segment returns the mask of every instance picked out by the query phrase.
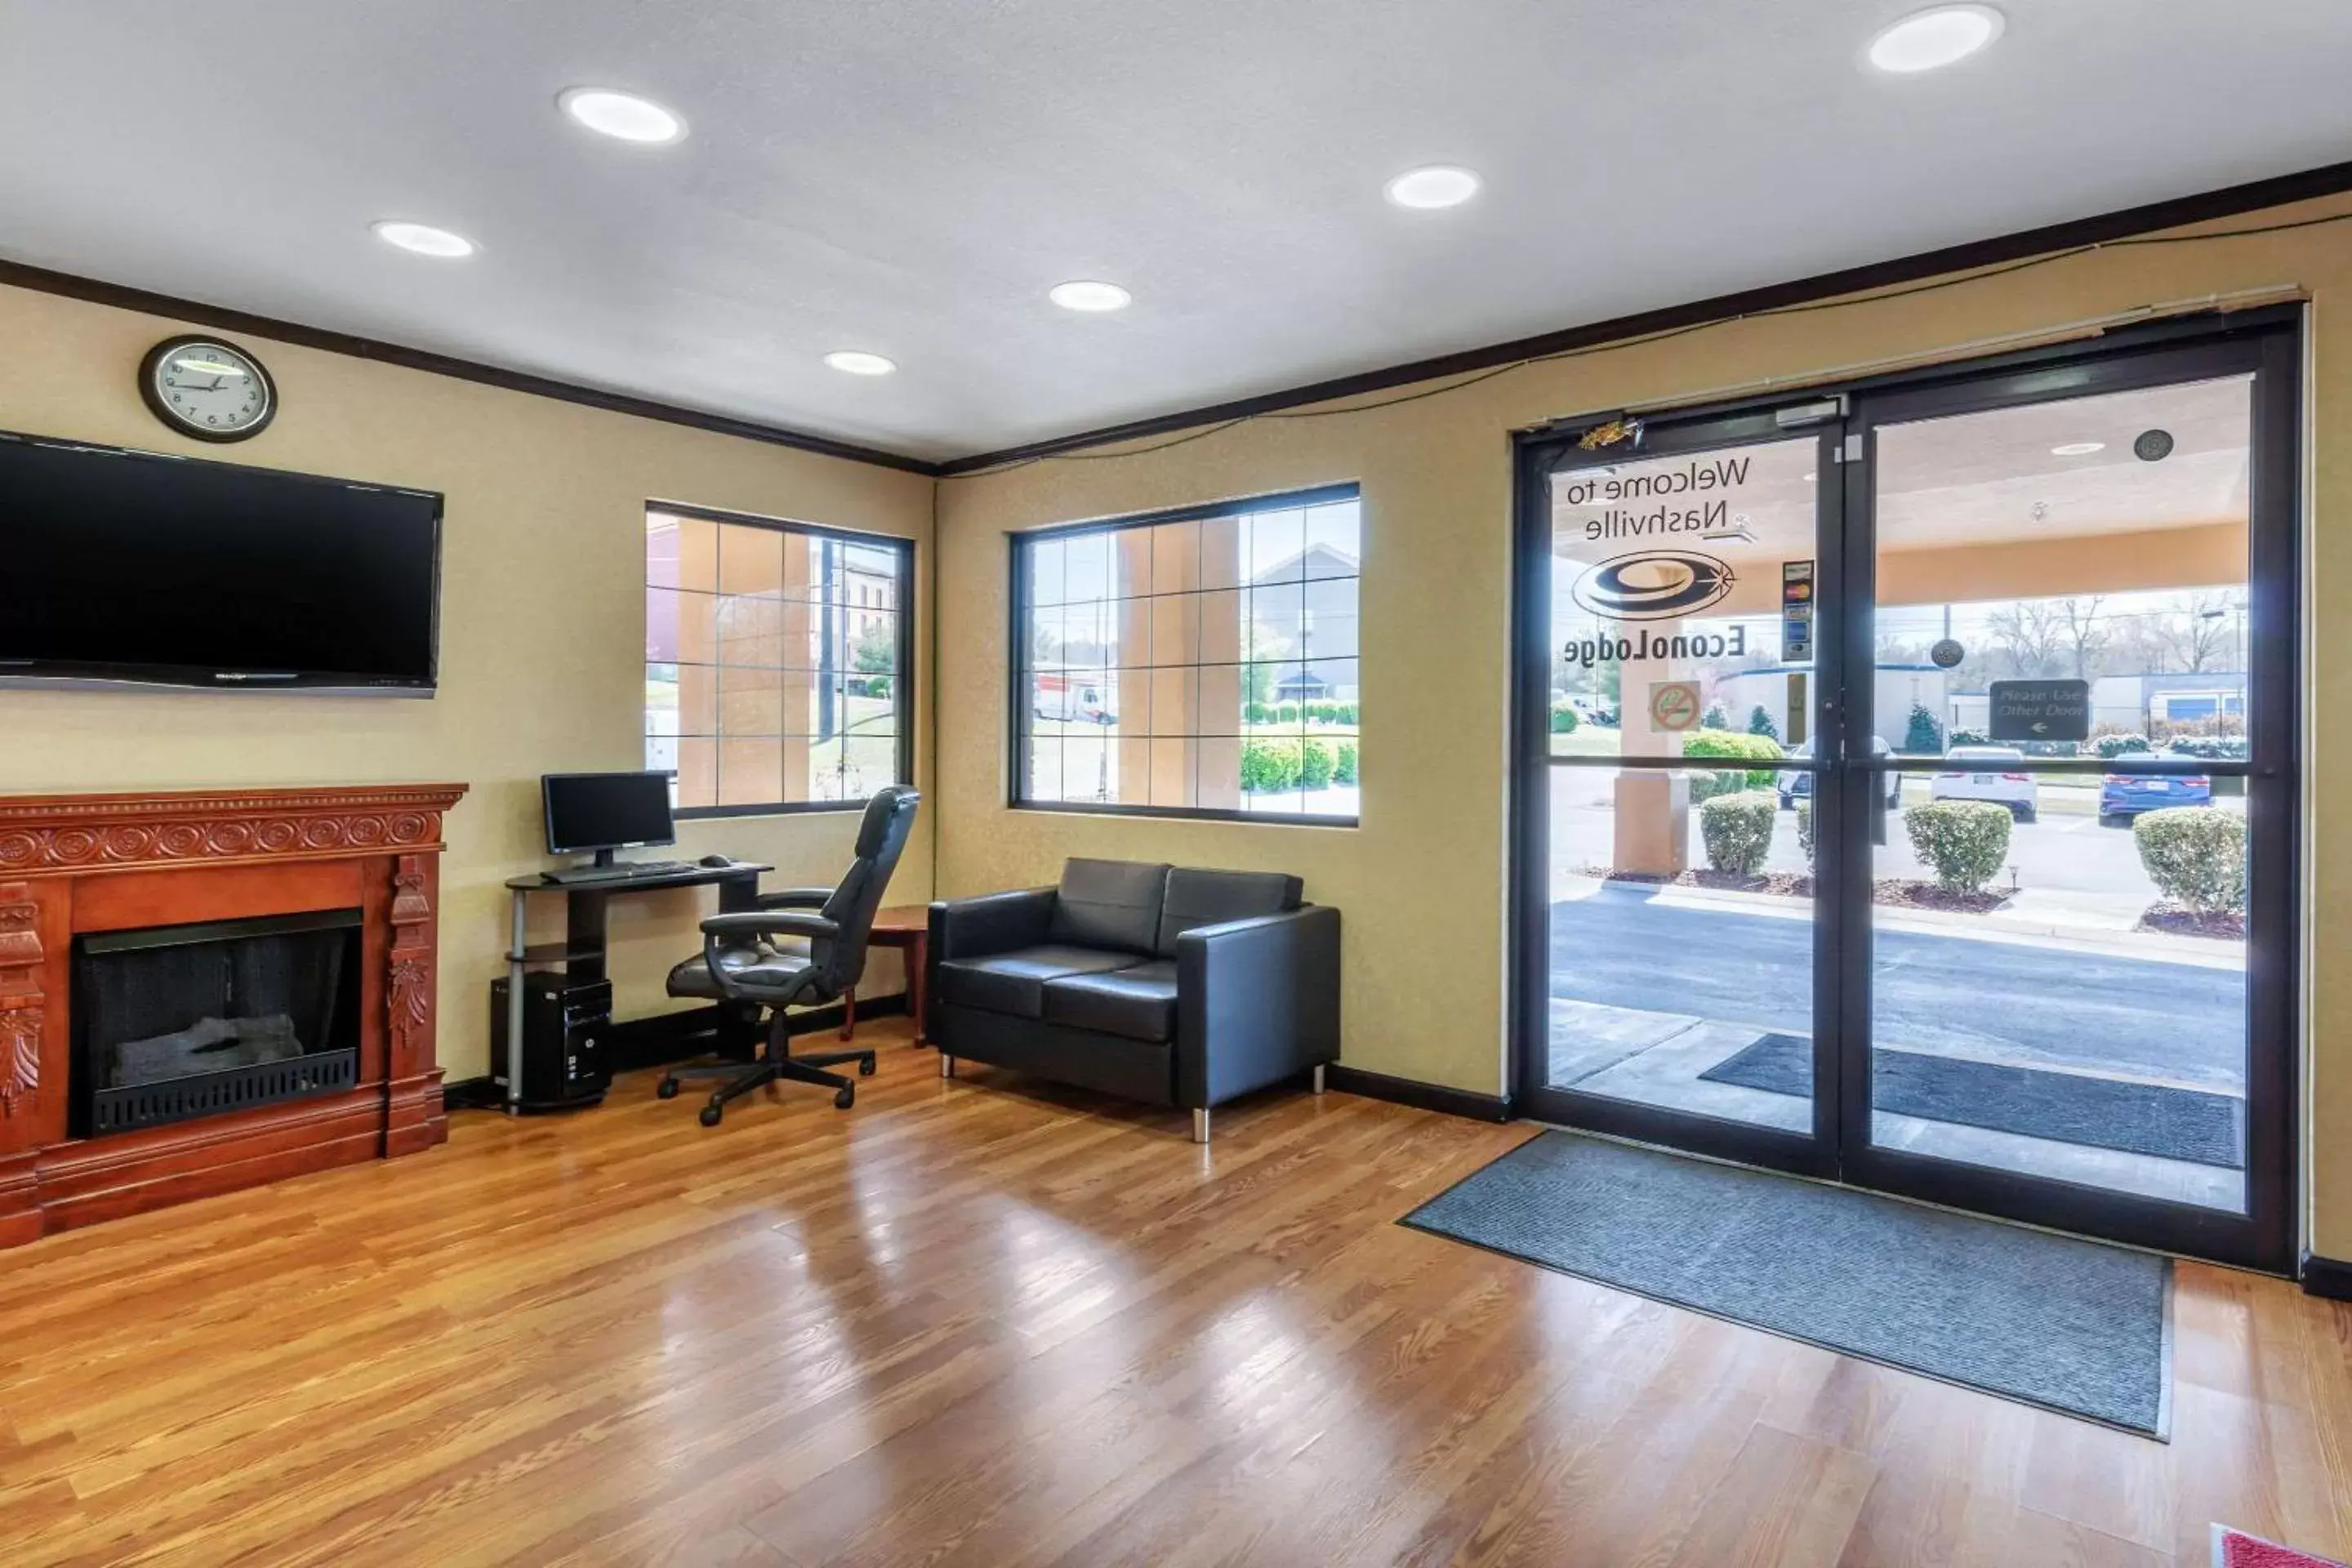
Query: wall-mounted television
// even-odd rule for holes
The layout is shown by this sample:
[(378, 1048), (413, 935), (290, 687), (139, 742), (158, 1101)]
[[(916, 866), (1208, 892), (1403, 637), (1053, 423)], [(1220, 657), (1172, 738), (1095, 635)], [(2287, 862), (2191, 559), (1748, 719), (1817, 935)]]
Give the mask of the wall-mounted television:
[(106, 682), (236, 690), (302, 689), (428, 695), (436, 685), (440, 494), (0, 432), (0, 680), (18, 684)]

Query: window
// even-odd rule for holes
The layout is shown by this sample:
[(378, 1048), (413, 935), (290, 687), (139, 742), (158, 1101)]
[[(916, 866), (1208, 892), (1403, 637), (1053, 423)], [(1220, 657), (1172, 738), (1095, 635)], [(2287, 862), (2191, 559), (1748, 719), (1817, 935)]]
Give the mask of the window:
[(676, 771), (675, 801), (681, 816), (758, 814), (855, 806), (886, 784), (908, 781), (912, 765), (907, 676), (911, 661), (912, 546), (908, 542), (656, 506), (646, 515), (646, 766)]
[(1360, 770), (1359, 644), (1360, 500), (1354, 485), (1015, 537), (1013, 551), (1016, 660), (1014, 805), (1045, 808), (1351, 824), (1358, 820)]

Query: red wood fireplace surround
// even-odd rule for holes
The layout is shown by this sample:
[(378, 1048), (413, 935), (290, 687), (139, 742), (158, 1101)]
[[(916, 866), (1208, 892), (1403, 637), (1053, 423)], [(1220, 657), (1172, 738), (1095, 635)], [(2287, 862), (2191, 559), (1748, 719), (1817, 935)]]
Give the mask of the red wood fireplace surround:
[[(55, 1231), (331, 1166), (408, 1154), (446, 1140), (434, 1033), (439, 860), (443, 816), (466, 791), (462, 784), (0, 797), (0, 1247)], [(75, 939), (152, 927), (352, 910), (360, 911), (356, 1088), (101, 1137), (76, 1138), (70, 1129)]]

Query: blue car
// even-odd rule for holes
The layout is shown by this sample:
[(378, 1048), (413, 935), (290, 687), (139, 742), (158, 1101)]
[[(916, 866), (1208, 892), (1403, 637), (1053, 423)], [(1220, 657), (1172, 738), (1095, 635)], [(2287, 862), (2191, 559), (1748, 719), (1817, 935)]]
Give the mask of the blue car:
[(2205, 775), (2178, 775), (2158, 776), (2110, 773), (2105, 776), (2099, 805), (2099, 821), (2104, 824), (2126, 821), (2142, 813), (2161, 808), (2211, 805), (2210, 780)]

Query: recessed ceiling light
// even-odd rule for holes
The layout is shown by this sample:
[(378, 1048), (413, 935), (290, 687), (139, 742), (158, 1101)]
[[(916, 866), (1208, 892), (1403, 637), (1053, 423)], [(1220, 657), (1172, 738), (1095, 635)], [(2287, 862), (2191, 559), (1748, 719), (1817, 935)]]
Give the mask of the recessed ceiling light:
[(2006, 22), (2002, 13), (1987, 5), (1967, 4), (1937, 6), (1904, 18), (1874, 36), (1868, 47), (1867, 58), (1875, 68), (1894, 74), (1914, 74), (1949, 66), (1985, 48), (2001, 35)]
[(1131, 303), (1132, 297), (1129, 290), (1116, 284), (1098, 280), (1073, 280), (1059, 284), (1049, 290), (1049, 299), (1061, 308), (1082, 312), (1104, 312), (1119, 310)]
[(372, 230), (378, 238), (399, 248), (429, 258), (453, 259), (473, 255), (477, 247), (474, 242), (460, 235), (436, 226), (409, 221), (385, 219), (372, 224)]
[(889, 374), (897, 369), (895, 362), (882, 355), (861, 351), (837, 351), (824, 354), (824, 363), (834, 369), (856, 375), (876, 376)]
[(2053, 455), (2062, 457), (2078, 457), (2095, 454), (2105, 449), (2105, 443), (2097, 441), (2083, 441), (2062, 444), (2050, 448)]
[(682, 118), (664, 106), (633, 94), (611, 89), (575, 87), (561, 94), (558, 102), (565, 113), (579, 124), (600, 134), (632, 142), (653, 144), (675, 142), (684, 138), (687, 127)]
[(1410, 209), (1427, 210), (1453, 207), (1470, 200), (1482, 187), (1479, 176), (1468, 169), (1447, 165), (1433, 165), (1407, 171), (1391, 179), (1385, 187), (1386, 198), (1393, 204)]

